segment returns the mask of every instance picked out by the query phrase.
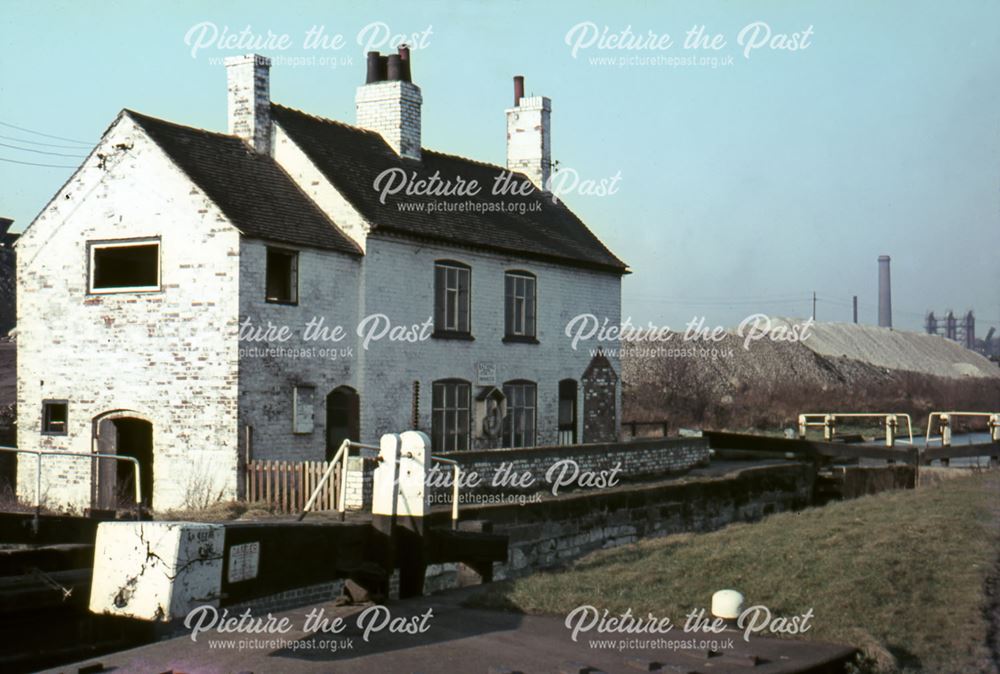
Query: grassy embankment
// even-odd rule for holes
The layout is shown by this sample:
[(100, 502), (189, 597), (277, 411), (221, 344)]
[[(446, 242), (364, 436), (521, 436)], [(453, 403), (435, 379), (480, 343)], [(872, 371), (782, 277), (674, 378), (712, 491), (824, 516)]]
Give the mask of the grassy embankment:
[(995, 472), (948, 480), (919, 490), (892, 492), (793, 513), (776, 514), (756, 524), (736, 524), (712, 533), (676, 535), (591, 554), (563, 570), (498, 584), (473, 601), (477, 604), (535, 613), (563, 614), (584, 603), (618, 612), (631, 608), (634, 614), (668, 616), (678, 623), (694, 608), (708, 608), (713, 591), (729, 587), (743, 592), (749, 605), (764, 604), (777, 614), (798, 615), (812, 607), (815, 617), (806, 638), (853, 644), (869, 656), (865, 668), (874, 671), (937, 672), (989, 671), (988, 622), (984, 587), (1000, 557), (1000, 474)]

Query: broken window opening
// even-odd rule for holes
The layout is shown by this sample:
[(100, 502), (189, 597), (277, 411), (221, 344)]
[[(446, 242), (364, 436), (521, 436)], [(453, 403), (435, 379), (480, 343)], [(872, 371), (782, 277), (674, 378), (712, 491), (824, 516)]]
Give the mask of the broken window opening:
[(64, 400), (47, 400), (43, 402), (42, 419), (42, 433), (46, 435), (66, 435), (68, 423), (68, 402)]
[(160, 246), (158, 241), (139, 242), (138, 241), (91, 244), (90, 285), (90, 292), (155, 291), (160, 289)]
[(297, 304), (298, 296), (298, 251), (293, 251), (268, 247), (267, 251), (266, 270), (266, 301), (274, 303)]

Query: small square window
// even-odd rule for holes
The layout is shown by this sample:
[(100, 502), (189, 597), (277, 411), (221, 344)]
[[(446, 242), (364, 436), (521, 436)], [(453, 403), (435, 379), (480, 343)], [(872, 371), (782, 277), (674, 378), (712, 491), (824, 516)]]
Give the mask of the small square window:
[(68, 402), (63, 400), (48, 400), (43, 402), (42, 419), (42, 433), (48, 435), (67, 435), (68, 413)]
[(266, 301), (275, 303), (296, 304), (298, 297), (298, 252), (272, 248), (267, 248), (266, 275)]

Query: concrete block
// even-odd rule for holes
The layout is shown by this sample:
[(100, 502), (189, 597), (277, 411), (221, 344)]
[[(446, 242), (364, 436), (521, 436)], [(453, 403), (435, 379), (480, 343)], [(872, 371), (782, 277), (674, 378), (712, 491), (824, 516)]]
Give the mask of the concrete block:
[(109, 522), (99, 524), (96, 537), (94, 572), (89, 605), (91, 612), (151, 621), (168, 621), (184, 617), (196, 606), (207, 604), (218, 608), (223, 571), (224, 527), (220, 525), (171, 522)]

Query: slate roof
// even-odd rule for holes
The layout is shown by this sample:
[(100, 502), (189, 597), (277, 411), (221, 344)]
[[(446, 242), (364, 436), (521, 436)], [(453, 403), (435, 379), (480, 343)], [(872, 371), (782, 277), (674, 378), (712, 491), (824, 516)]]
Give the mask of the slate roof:
[(126, 109), (125, 114), (135, 121), (170, 158), (222, 211), (235, 227), (249, 237), (291, 244), (321, 248), (359, 255), (361, 251), (356, 244), (335, 225), (295, 183), (271, 157), (256, 153), (236, 137), (183, 126), (151, 117)]
[[(423, 149), (420, 161), (400, 158), (377, 132), (314, 116), (272, 103), (272, 118), (310, 159), (324, 175), (373, 227), (376, 234), (380, 231), (450, 244), (479, 247), (514, 255), (627, 274), (627, 266), (611, 253), (561, 201), (557, 203), (537, 190), (528, 196), (492, 195), (493, 180), (506, 170), (502, 167)], [(396, 167), (415, 174), (418, 179), (437, 175), (443, 180), (476, 180), (481, 188), (478, 196), (419, 196), (399, 194), (389, 197), (383, 205), (373, 183), (382, 171)], [(492, 206), (511, 206), (512, 210), (503, 212), (403, 210), (399, 204), (441, 202), (491, 202)], [(516, 180), (527, 181), (519, 173)]]

